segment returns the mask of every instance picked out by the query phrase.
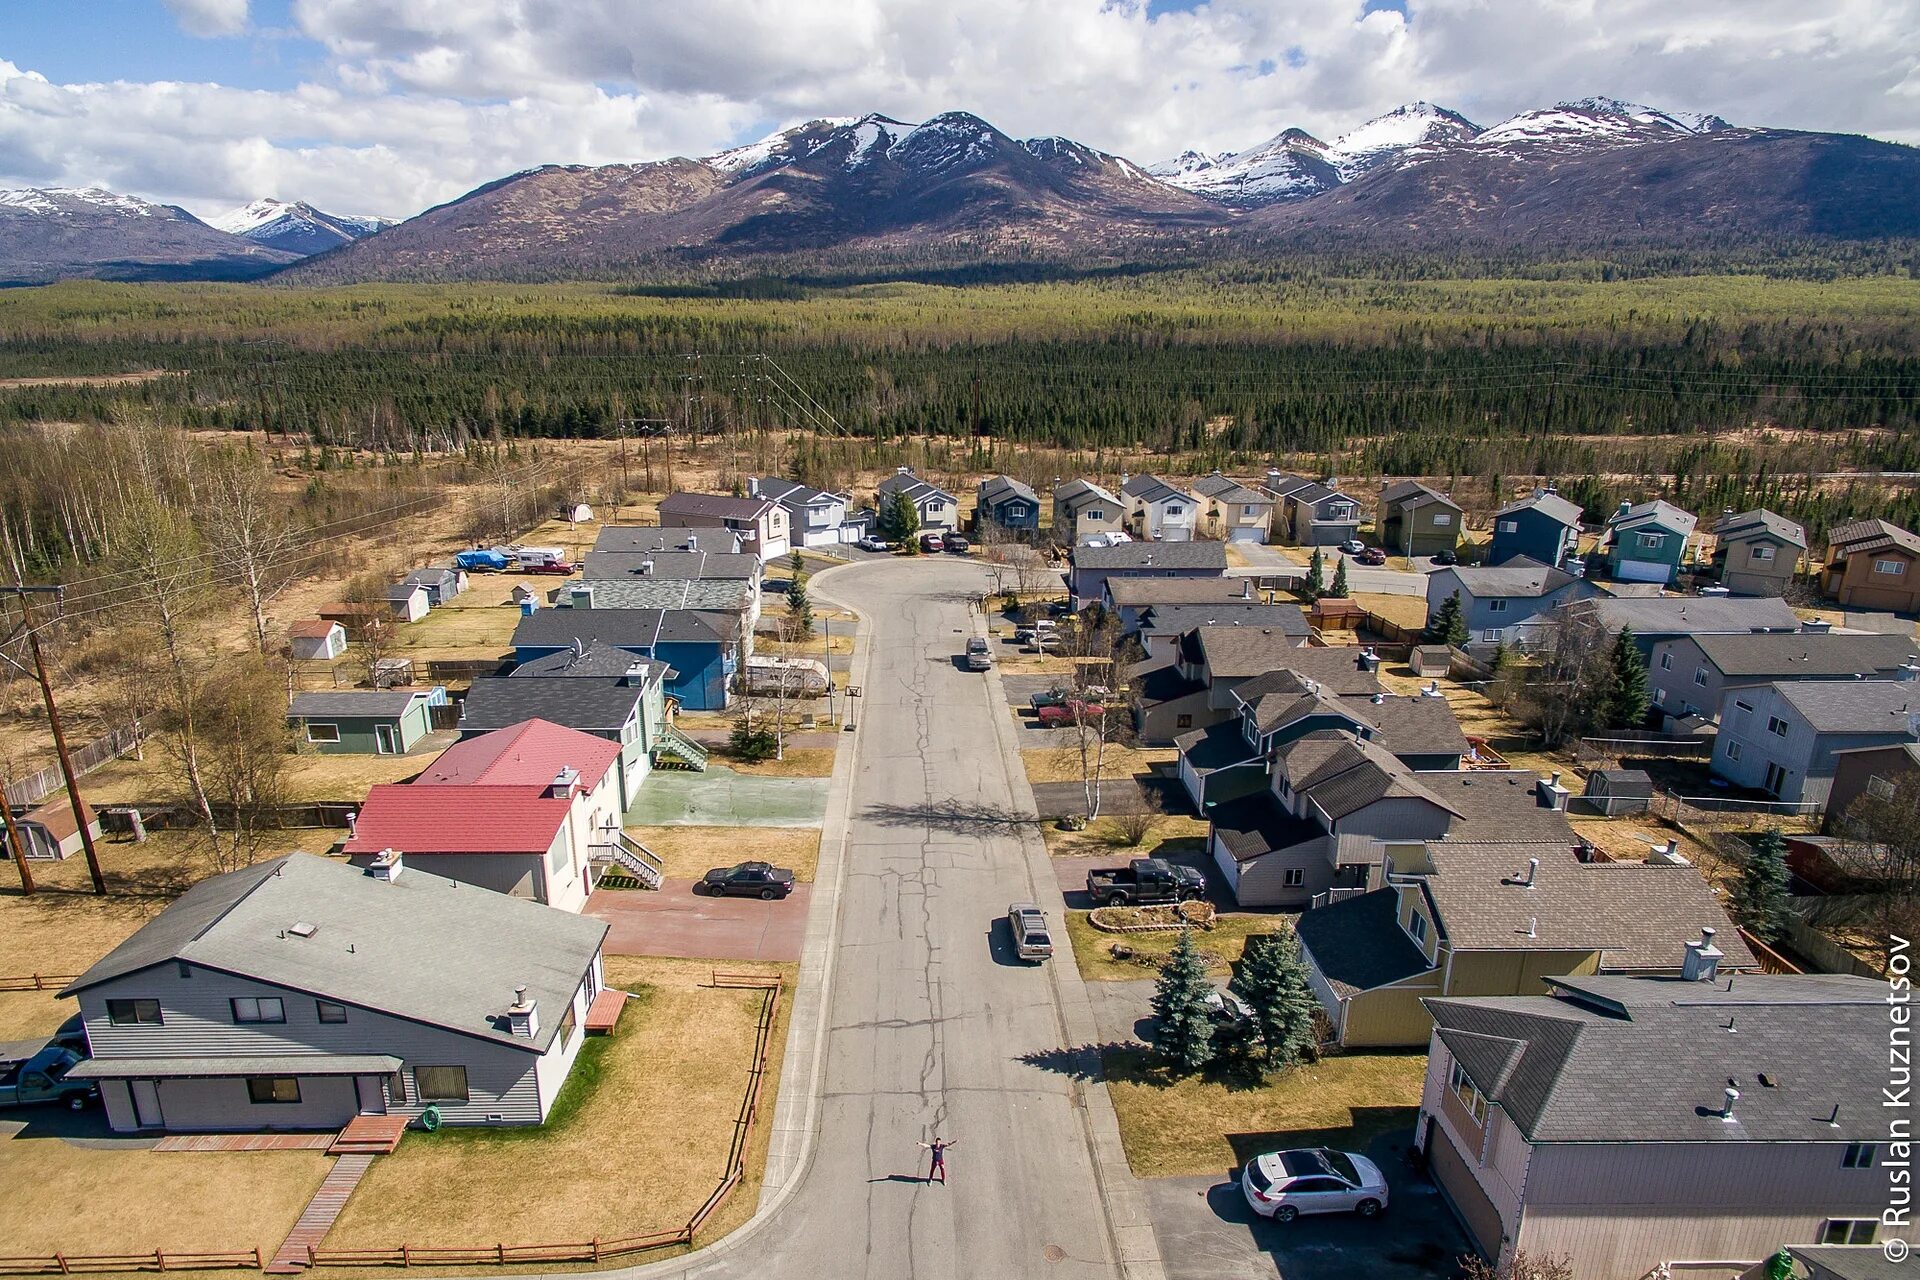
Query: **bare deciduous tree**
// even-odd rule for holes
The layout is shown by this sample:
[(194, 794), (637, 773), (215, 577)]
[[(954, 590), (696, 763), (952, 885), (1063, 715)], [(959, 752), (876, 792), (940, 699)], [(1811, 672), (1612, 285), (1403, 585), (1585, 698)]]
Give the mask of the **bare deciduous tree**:
[(224, 837), (213, 837), (210, 854), (217, 871), (226, 871), (252, 864), (258, 857), (268, 832), (278, 827), (289, 741), (283, 676), (270, 659), (256, 655), (222, 666), (218, 675), (205, 681), (200, 696), (201, 758), (205, 785), (228, 819)]
[(214, 458), (200, 491), (202, 500), (200, 522), (209, 542), (214, 571), (219, 579), (239, 586), (249, 608), (258, 650), (263, 656), (271, 652), (265, 613), (266, 604), (290, 582), (300, 544), (299, 534), (284, 504), (272, 493), (270, 475), (264, 461), (247, 450), (226, 449)]

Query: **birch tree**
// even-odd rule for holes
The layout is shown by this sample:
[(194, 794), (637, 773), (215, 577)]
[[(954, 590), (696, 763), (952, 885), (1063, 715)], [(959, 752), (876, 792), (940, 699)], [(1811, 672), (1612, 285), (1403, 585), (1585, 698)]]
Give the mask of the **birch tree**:
[(259, 654), (270, 653), (265, 607), (290, 582), (300, 544), (299, 533), (283, 505), (272, 492), (268, 470), (262, 461), (247, 451), (226, 450), (213, 461), (202, 489), (201, 524), (211, 545), (213, 569), (218, 577), (239, 587), (249, 609)]

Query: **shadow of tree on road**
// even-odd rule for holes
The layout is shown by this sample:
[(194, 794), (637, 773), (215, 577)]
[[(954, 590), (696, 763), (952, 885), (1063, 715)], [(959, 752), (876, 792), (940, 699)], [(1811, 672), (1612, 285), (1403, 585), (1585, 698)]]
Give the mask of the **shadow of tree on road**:
[(1040, 1050), (1021, 1055), (1019, 1061), (1043, 1070), (1081, 1081), (1096, 1081), (1108, 1078), (1103, 1062), (1108, 1053), (1140, 1050), (1142, 1046), (1119, 1041), (1111, 1041), (1106, 1043)]
[(861, 815), (864, 819), (889, 827), (926, 828), (955, 834), (974, 835), (1008, 834), (1038, 824), (1039, 820), (1002, 806), (956, 799), (915, 804), (879, 803), (869, 805)]

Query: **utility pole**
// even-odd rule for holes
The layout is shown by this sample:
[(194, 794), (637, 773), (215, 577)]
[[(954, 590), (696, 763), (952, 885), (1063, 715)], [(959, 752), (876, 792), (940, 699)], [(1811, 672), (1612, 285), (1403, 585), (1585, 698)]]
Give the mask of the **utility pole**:
[(20, 598), (24, 624), (38, 681), (40, 685), (59, 762), (73, 814), (81, 839), (95, 895), (105, 895), (107, 890), (97, 851), (91, 834), (86, 810), (77, 783), (51, 683), (49, 679), (31, 609), (30, 596), (34, 594), (53, 594), (58, 603), (63, 589), (57, 586), (31, 586), (17, 584), (4, 588)]
[(6, 837), (20, 876), (23, 896), (33, 896), (36, 888), (26, 856), (26, 851), (22, 835), (11, 812), (11, 803), (5, 799), (4, 788), (0, 786), (0, 818), (4, 819)]

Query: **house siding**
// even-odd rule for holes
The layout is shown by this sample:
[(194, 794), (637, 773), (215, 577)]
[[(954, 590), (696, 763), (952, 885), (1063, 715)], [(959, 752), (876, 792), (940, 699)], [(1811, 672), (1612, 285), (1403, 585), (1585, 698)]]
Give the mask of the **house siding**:
[(1427, 1042), (1433, 1024), (1420, 1002), (1421, 997), (1441, 995), (1438, 974), (1430, 971), (1403, 983), (1354, 994), (1346, 999), (1347, 1011), (1341, 1026), (1340, 1043), (1347, 1048), (1384, 1048), (1417, 1047)]
[[(379, 754), (378, 726), (386, 726), (394, 730), (398, 745), (397, 751), (389, 754), (402, 754), (410, 750), (431, 731), (430, 713), (423, 697), (409, 705), (405, 711), (395, 716), (347, 716), (317, 715), (293, 718), (301, 742), (318, 754)], [(330, 724), (338, 727), (338, 742), (316, 742), (308, 740), (308, 724)]]
[[(1495, 518), (1493, 535), (1486, 563), (1493, 567), (1523, 555), (1555, 568), (1578, 546), (1578, 529), (1564, 524), (1536, 509), (1528, 509)], [(1516, 526), (1510, 530), (1502, 529), (1505, 524)]]
[[(1828, 589), (1843, 605), (1856, 608), (1911, 613), (1920, 611), (1920, 561), (1910, 553), (1896, 547), (1888, 547), (1877, 551), (1857, 553), (1846, 557), (1841, 573), (1827, 573)], [(1905, 566), (1900, 574), (1885, 574), (1875, 571), (1877, 561), (1893, 561)]]
[[(1819, 734), (1769, 686), (1753, 686), (1734, 691), (1727, 700), (1711, 756), (1711, 771), (1739, 785), (1765, 790), (1768, 764), (1776, 764), (1787, 772), (1777, 791), (1780, 800), (1825, 806), (1831, 790), (1839, 751), (1891, 745), (1908, 740), (1904, 724), (1888, 733)], [(1783, 738), (1766, 729), (1771, 718), (1784, 720), (1789, 733)], [(1735, 697), (1754, 706), (1751, 712), (1740, 711), (1733, 701)]]
[(1456, 548), (1464, 516), (1459, 508), (1432, 502), (1426, 502), (1410, 510), (1405, 503), (1389, 504), (1380, 528), (1380, 543), (1405, 556), (1426, 556)]
[(1053, 509), (1053, 529), (1055, 537), (1064, 542), (1077, 543), (1093, 534), (1114, 532), (1122, 529), (1125, 515), (1124, 504), (1086, 496), (1077, 502), (1055, 499)]
[[(1770, 535), (1761, 534), (1736, 540), (1724, 540), (1720, 545), (1721, 583), (1735, 595), (1763, 597), (1782, 597), (1794, 579), (1802, 550)], [(1756, 559), (1754, 553), (1761, 549), (1771, 549), (1771, 559)]]

